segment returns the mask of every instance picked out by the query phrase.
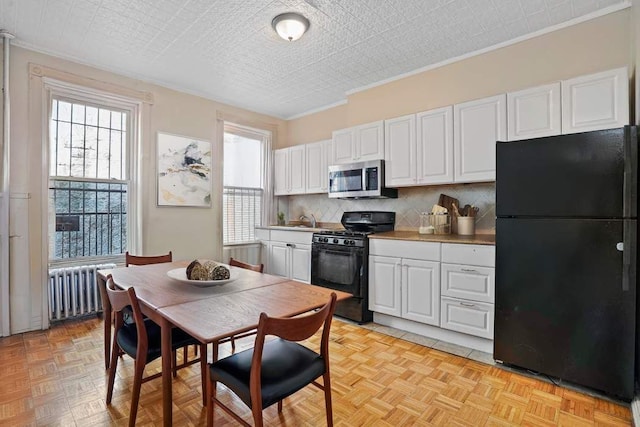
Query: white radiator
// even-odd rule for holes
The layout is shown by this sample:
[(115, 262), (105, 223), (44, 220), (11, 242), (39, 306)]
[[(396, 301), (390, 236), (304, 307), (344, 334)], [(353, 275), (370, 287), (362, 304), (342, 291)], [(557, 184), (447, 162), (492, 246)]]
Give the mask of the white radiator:
[(98, 312), (102, 310), (102, 303), (100, 294), (97, 284), (96, 272), (100, 269), (116, 268), (116, 264), (100, 264), (75, 267), (69, 267), (53, 269), (49, 270), (49, 284), (48, 289), (49, 311), (49, 320), (54, 321), (66, 319)]

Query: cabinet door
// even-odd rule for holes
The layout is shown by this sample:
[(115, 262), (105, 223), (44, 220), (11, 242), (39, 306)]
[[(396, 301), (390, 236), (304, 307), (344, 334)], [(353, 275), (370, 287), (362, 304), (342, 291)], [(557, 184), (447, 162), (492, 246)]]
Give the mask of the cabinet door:
[(325, 146), (323, 141), (314, 143), (306, 144), (306, 194), (326, 192), (327, 188), (326, 187), (327, 176)]
[(402, 260), (402, 317), (407, 319), (429, 324), (439, 326), (440, 322), (440, 270), (438, 262), (423, 261), (408, 259)]
[(296, 280), (307, 283), (310, 283), (311, 253), (311, 246), (307, 245), (295, 244), (290, 247), (291, 255), (291, 272), (290, 279)]
[(495, 269), (492, 268), (442, 263), (441, 268), (441, 295), (446, 296), (481, 302), (494, 303), (495, 297)]
[(454, 167), (453, 160), (454, 156), (453, 141), (453, 106), (438, 109), (416, 114), (416, 175), (418, 184), (445, 184), (454, 182)]
[(274, 150), (274, 195), (284, 195), (288, 194), (289, 189), (288, 176), (288, 163), (289, 153), (288, 149)]
[(508, 115), (507, 121), (508, 127), (508, 140), (511, 141), (557, 135), (561, 135), (561, 115), (560, 82), (528, 89), (507, 93)]
[(328, 166), (332, 165), (331, 156), (332, 140), (325, 140), (314, 143), (306, 144), (306, 194), (319, 193), (326, 193), (328, 190)]
[(355, 142), (355, 160), (360, 161), (364, 161), (375, 160), (384, 158), (384, 121), (379, 121), (356, 127)]
[(454, 153), (455, 165), (454, 172), (455, 182), (466, 182), (495, 181), (495, 172), (496, 140), (504, 141), (506, 137), (506, 94), (454, 105)]
[(265, 241), (261, 241), (263, 242), (260, 242), (260, 263), (264, 265), (264, 273), (271, 274), (270, 267), (269, 258), (269, 242)]
[(279, 242), (270, 242), (269, 265), (269, 274), (285, 277), (289, 279), (289, 267), (290, 259), (289, 248), (285, 243)]
[(289, 164), (288, 162), (289, 170), (289, 194), (303, 194), (305, 191), (305, 175), (306, 171), (305, 158), (305, 145), (297, 145), (289, 148)]
[(416, 185), (416, 143), (415, 120), (416, 116), (413, 114), (384, 121), (385, 141), (385, 182), (387, 187), (394, 187), (412, 185)]
[(354, 148), (354, 129), (352, 128), (338, 130), (333, 132), (332, 143), (332, 157), (335, 164), (344, 164), (353, 162), (355, 157)]
[(621, 127), (629, 123), (629, 109), (628, 76), (626, 67), (562, 81), (562, 133), (565, 134)]
[(401, 258), (373, 256), (369, 256), (369, 309), (373, 311), (385, 314), (397, 316), (401, 316)]

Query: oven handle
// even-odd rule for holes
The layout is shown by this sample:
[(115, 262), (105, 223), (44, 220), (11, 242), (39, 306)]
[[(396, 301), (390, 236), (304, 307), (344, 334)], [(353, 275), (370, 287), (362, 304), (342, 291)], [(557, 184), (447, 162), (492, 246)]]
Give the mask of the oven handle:
[(338, 254), (341, 255), (345, 254), (350, 255), (355, 253), (358, 254), (363, 254), (365, 248), (357, 247), (346, 247), (342, 248), (329, 245), (325, 245), (313, 244), (312, 247), (312, 251), (320, 251), (328, 253)]

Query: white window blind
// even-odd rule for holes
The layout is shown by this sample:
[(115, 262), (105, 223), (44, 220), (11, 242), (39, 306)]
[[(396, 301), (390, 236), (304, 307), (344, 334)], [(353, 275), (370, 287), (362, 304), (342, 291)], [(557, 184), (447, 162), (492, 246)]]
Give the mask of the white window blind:
[(232, 126), (225, 126), (224, 141), (224, 179), (223, 202), (223, 244), (233, 244), (251, 242), (255, 241), (255, 227), (261, 225), (264, 207), (264, 172), (266, 167), (265, 162), (265, 134)]

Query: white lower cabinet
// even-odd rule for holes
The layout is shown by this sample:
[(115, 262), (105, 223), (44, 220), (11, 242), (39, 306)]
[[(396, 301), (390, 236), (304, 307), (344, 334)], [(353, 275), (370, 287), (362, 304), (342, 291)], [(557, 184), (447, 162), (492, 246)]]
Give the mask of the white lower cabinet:
[(441, 283), (441, 327), (447, 329), (486, 338), (493, 339), (495, 288), (495, 247), (482, 245), (466, 245), (442, 243)]
[[(369, 258), (369, 309), (375, 312), (386, 314), (432, 325), (439, 325), (440, 291), (439, 243), (424, 243), (389, 240), (372, 240), (370, 244), (370, 253), (374, 253)], [(404, 258), (407, 254), (428, 259), (422, 259)], [(380, 256), (376, 253), (381, 253), (393, 256)]]
[(271, 240), (268, 244), (268, 257), (267, 272), (270, 274), (284, 277), (303, 282), (310, 283), (311, 255), (311, 245), (312, 233), (300, 231), (271, 230)]
[(369, 309), (375, 312), (486, 339), (493, 339), (495, 284), (495, 246), (485, 245), (408, 241), (371, 238), (370, 243), (369, 272)]

